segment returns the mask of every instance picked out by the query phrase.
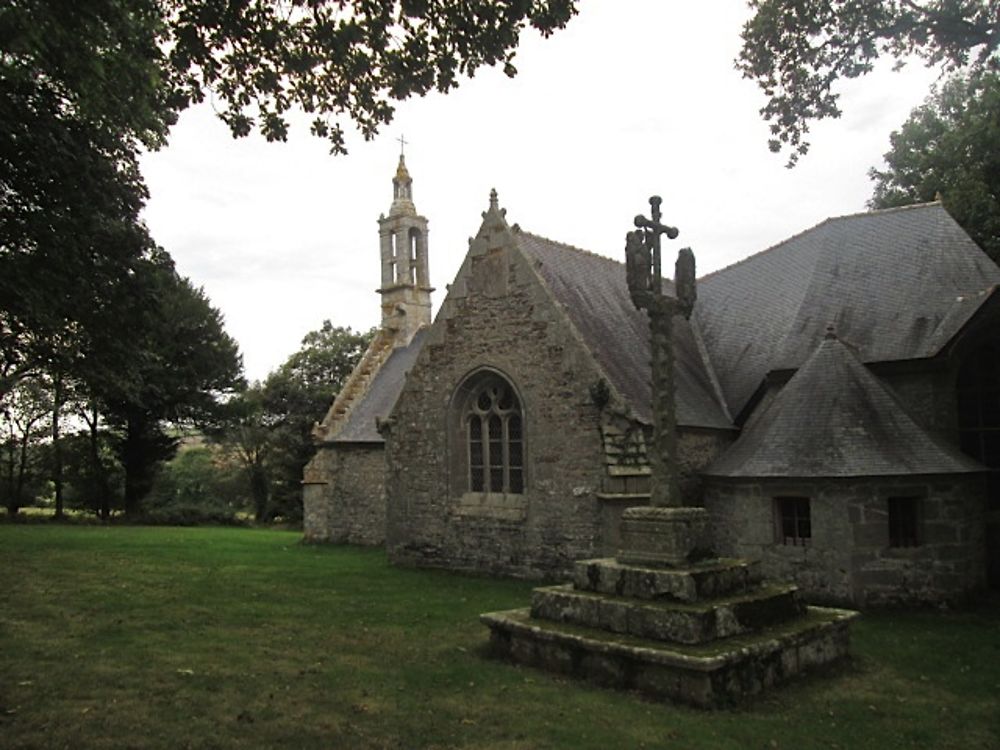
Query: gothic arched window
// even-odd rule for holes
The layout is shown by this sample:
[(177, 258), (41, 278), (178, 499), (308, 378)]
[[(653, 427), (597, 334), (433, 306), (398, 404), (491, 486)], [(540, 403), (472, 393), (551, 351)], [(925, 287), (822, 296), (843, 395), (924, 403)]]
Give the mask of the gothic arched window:
[(468, 485), (467, 490), (471, 492), (520, 494), (524, 492), (524, 432), (521, 406), (513, 387), (504, 379), (493, 372), (475, 380), (464, 401), (464, 420), (467, 453)]

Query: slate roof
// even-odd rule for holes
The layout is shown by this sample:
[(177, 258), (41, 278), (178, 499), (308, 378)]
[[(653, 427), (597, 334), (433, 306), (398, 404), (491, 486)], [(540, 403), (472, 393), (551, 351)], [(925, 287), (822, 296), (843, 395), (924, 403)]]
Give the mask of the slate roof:
[(384, 443), (383, 438), (376, 428), (376, 418), (383, 419), (388, 417), (396, 402), (402, 389), (406, 373), (411, 369), (422, 347), (428, 329), (424, 328), (418, 331), (407, 346), (395, 349), (383, 364), (373, 378), (367, 390), (350, 411), (341, 429), (329, 439), (332, 443)]
[[(535, 265), (556, 301), (562, 305), (584, 342), (618, 391), (628, 400), (636, 417), (651, 424), (650, 337), (647, 315), (633, 305), (627, 289), (624, 264), (613, 260), (515, 229), (513, 233), (518, 246)], [(733, 428), (698, 342), (692, 324), (677, 316), (674, 320), (676, 367), (677, 419), (679, 425), (727, 429)], [(666, 283), (665, 291), (672, 294), (672, 283)]]
[(916, 359), (934, 356), (957, 333), (1000, 282), (1000, 269), (977, 247), (938, 202), (830, 219), (765, 251), (699, 280), (695, 317), (731, 414), (739, 416), (769, 371), (797, 367), (805, 361), (828, 324), (834, 324), (841, 339), (854, 347), (863, 362)]
[(953, 448), (938, 443), (909, 416), (896, 398), (840, 340), (827, 337), (770, 403), (751, 418), (738, 440), (703, 472), (709, 476), (815, 478), (970, 473), (986, 469)]

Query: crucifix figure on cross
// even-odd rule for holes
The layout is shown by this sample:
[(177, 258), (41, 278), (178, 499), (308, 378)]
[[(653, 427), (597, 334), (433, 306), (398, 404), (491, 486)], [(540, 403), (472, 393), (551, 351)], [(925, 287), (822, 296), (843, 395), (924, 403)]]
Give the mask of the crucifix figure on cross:
[(662, 224), (660, 206), (663, 200), (658, 196), (652, 196), (649, 200), (651, 208), (651, 219), (639, 214), (634, 219), (636, 230), (626, 234), (626, 266), (628, 287), (635, 306), (650, 312), (653, 307), (689, 317), (695, 300), (694, 257), (690, 249), (686, 247), (680, 251), (675, 267), (675, 297), (666, 297), (662, 291), (661, 256), (661, 235), (666, 235), (668, 239), (675, 239), (679, 233), (678, 228)]
[(640, 214), (635, 217), (634, 223), (640, 232), (652, 256), (653, 292), (661, 293), (661, 235), (666, 234), (669, 239), (675, 239), (678, 235), (678, 229), (661, 223), (661, 213), (660, 206), (663, 200), (658, 196), (652, 196), (649, 200), (651, 208), (651, 220)]

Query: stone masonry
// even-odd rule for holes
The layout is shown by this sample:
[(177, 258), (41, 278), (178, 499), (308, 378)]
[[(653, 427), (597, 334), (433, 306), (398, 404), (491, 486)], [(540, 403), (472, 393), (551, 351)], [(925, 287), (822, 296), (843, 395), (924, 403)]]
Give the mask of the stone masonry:
[[(712, 515), (715, 541), (720, 553), (760, 560), (766, 576), (795, 582), (811, 601), (852, 604), (863, 607), (892, 604), (941, 603), (961, 601), (984, 586), (984, 500), (981, 476), (836, 479), (825, 478), (821, 481), (708, 479), (706, 505)], [(774, 498), (781, 496), (809, 496), (812, 506), (812, 538), (806, 546), (786, 546), (776, 541)], [(917, 497), (921, 500), (920, 546), (890, 548), (886, 506), (889, 497)]]
[[(435, 566), (547, 579), (569, 574), (575, 560), (614, 552), (618, 543), (621, 506), (647, 503), (650, 489), (640, 475), (609, 475), (602, 425), (609, 412), (627, 412), (620, 395), (610, 392), (608, 404), (595, 401), (594, 388), (606, 377), (540, 276), (539, 266), (518, 248), (519, 228), (509, 226), (494, 199), (402, 390), (387, 432), (387, 546), (390, 557), (396, 563)], [(497, 372), (514, 387), (524, 411), (525, 491), (515, 494), (469, 492), (464, 468), (466, 437), (452, 401), (464, 382), (482, 372)], [(693, 431), (679, 435), (679, 460), (686, 469), (681, 486), (698, 490), (697, 471), (714, 457), (728, 439)]]
[[(387, 545), (390, 559), (398, 563), (441, 566), (538, 578), (570, 569), (573, 560), (593, 553), (600, 539), (600, 512), (595, 498), (603, 476), (603, 453), (599, 428), (600, 412), (588, 396), (588, 388), (601, 377), (524, 257), (511, 247), (510, 230), (494, 203), (451, 289), (397, 403), (389, 433), (387, 451), (388, 478)], [(516, 389), (525, 413), (525, 490), (522, 494), (479, 497), (467, 492), (465, 473), (455, 467), (465, 449), (460, 433), (442, 418), (461, 383), (471, 374), (485, 368), (500, 372)]]
[(347, 444), (338, 446), (335, 450), (320, 450), (313, 462), (313, 470), (330, 479), (320, 483), (306, 485), (303, 522), (306, 541), (371, 545), (379, 545), (384, 542), (385, 528), (385, 493), (384, 484), (385, 468), (384, 449), (381, 444)]

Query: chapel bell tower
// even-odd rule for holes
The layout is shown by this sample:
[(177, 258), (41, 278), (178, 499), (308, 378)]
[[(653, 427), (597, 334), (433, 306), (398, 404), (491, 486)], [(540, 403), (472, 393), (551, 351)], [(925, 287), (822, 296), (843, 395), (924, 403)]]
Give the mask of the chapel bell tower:
[(394, 334), (394, 346), (404, 346), (408, 344), (418, 329), (431, 323), (431, 289), (429, 280), (427, 219), (417, 214), (412, 198), (412, 181), (401, 153), (393, 183), (394, 197), (388, 216), (382, 215), (379, 219), (381, 265), (381, 285), (382, 329)]

